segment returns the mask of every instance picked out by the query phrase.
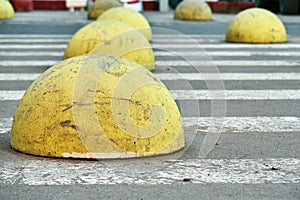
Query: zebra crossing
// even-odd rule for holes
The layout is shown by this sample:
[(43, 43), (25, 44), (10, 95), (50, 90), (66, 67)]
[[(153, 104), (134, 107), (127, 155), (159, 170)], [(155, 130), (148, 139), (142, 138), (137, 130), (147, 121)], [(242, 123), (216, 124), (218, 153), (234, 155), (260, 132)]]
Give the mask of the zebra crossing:
[[(229, 44), (224, 42), (224, 35), (187, 35), (199, 44), (186, 42), (183, 38), (178, 39), (171, 35), (164, 35), (154, 34), (152, 45), (156, 59), (156, 69), (153, 73), (169, 87), (175, 99), (185, 101), (193, 100), (199, 102), (200, 116), (189, 115), (187, 111), (183, 117), (184, 127), (198, 126), (199, 133), (207, 133), (211, 122), (211, 101), (226, 101), (227, 107), (223, 122), (223, 134), (233, 134), (258, 133), (265, 134), (275, 132), (283, 132), (295, 135), (300, 133), (300, 114), (296, 108), (300, 108), (300, 40), (296, 37), (291, 37), (292, 42), (285, 44)], [(79, 177), (87, 173), (99, 175), (93, 178), (89, 177), (80, 180), (75, 184), (105, 184), (114, 177), (110, 184), (128, 183), (139, 184), (169, 184), (190, 174), (190, 170), (194, 170), (192, 178), (195, 183), (299, 183), (299, 166), (300, 160), (296, 158), (262, 158), (260, 159), (227, 159), (189, 160), (176, 162), (174, 168), (146, 177), (131, 177), (130, 181), (124, 174), (105, 170), (99, 171), (99, 166), (90, 166), (85, 162), (78, 164)], [(14, 110), (29, 85), (45, 70), (62, 59), (65, 47), (72, 35), (39, 34), (12, 34), (8, 35), (0, 34), (0, 136), (10, 133)], [(4, 173), (0, 174), (0, 182), (3, 181), (7, 184), (14, 184), (20, 175), (26, 171), (20, 183), (31, 185), (57, 185), (72, 184), (73, 175), (62, 174), (73, 168), (65, 163), (47, 161), (46, 163), (34, 160), (20, 163), (24, 168), (16, 172), (8, 168), (13, 164), (8, 161), (0, 169)], [(165, 49), (175, 50), (179, 55), (192, 57), (194, 62), (205, 65), (208, 61), (203, 59), (192, 49), (196, 46), (200, 46), (211, 60), (210, 62), (218, 67), (219, 73), (200, 73), (194, 70), (191, 64), (174, 53), (160, 50)], [(224, 91), (212, 89), (206, 85), (207, 81), (222, 81), (225, 87)], [(268, 171), (265, 162), (277, 169), (284, 167), (285, 171), (281, 171), (280, 175)], [(182, 90), (180, 86), (181, 81), (187, 81), (191, 86), (191, 90)], [(242, 166), (248, 166), (249, 171), (264, 171), (258, 175), (244, 171)], [(217, 172), (216, 165), (222, 165), (225, 170)], [(53, 179), (42, 179), (43, 174), (48, 174)], [(235, 172), (237, 172), (229, 180), (226, 174)], [(216, 173), (214, 177), (208, 177), (204, 174)], [(222, 93), (224, 96), (214, 96), (213, 93)], [(60, 169), (64, 169), (61, 173), (55, 174)], [(100, 174), (111, 174), (104, 177)], [(30, 166), (27, 170), (25, 166)], [(175, 72), (169, 69), (175, 69)]]
[(34, 11), (29, 14), (26, 12), (18, 12), (17, 14), (12, 21), (8, 22), (11, 24), (46, 24), (44, 23), (51, 24), (56, 24), (54, 25), (60, 24), (65, 25), (69, 24), (80, 23), (85, 24), (89, 22), (87, 18), (87, 13), (86, 11), (82, 12), (75, 12), (55, 11), (48, 13), (50, 12), (40, 11)]
[[(223, 72), (219, 73), (223, 81), (231, 81), (235, 82), (242, 81), (262, 82), (275, 81), (289, 82), (294, 81), (296, 86), (300, 78), (299, 68), (300, 62), (299, 56), (300, 40), (298, 43), (261, 45), (241, 44), (229, 44), (222, 42), (222, 35), (187, 35), (199, 43), (211, 58), (213, 63), (220, 68), (224, 68)], [(15, 90), (9, 87), (9, 82), (14, 82), (21, 85), (25, 81), (34, 81), (41, 73), (38, 69), (36, 73), (26, 73), (24, 66), (35, 68), (41, 68), (45, 69), (60, 61), (63, 55), (63, 51), (72, 35), (43, 35), (18, 34), (14, 35), (0, 35), (0, 64), (1, 68), (16, 68), (16, 72), (10, 73), (0, 71), (0, 81), (6, 84), (7, 90), (0, 89), (0, 101), (19, 101), (26, 89), (26, 86), (21, 90)], [(238, 101), (247, 100), (300, 100), (300, 87), (295, 86), (290, 89), (286, 88), (282, 89), (262, 88), (244, 90), (241, 88), (233, 90), (225, 90), (225, 99)], [(181, 55), (197, 55), (197, 52), (184, 49), (192, 47), (196, 44), (187, 45), (183, 39), (177, 40), (173, 35), (154, 35), (153, 48), (177, 48)], [(186, 73), (182, 72), (176, 73), (161, 72), (153, 72), (164, 82), (174, 82), (178, 80), (197, 81), (201, 81), (218, 79), (217, 75), (212, 73)], [(190, 64), (183, 60), (177, 60), (176, 56), (170, 52), (155, 50), (156, 62), (157, 69), (168, 66), (173, 67), (184, 67), (188, 68)], [(194, 99), (201, 100), (211, 100), (210, 90), (195, 90), (188, 91), (174, 90), (175, 99), (184, 100)], [(273, 72), (259, 72), (243, 73), (239, 71), (235, 73), (231, 70), (226, 73), (226, 67), (230, 67), (238, 66), (241, 68), (250, 68), (253, 66), (261, 66), (262, 69), (278, 67), (278, 70)], [(293, 68), (293, 72), (282, 72), (285, 68)], [(256, 60), (255, 57), (264, 57), (264, 60)], [(240, 60), (241, 57), (246, 57), (248, 60)], [(229, 51), (229, 49), (240, 49), (237, 51)], [(264, 51), (264, 49), (272, 49), (272, 51)], [(175, 39), (176, 44), (169, 39)], [(6, 124), (5, 132), (9, 129)], [(7, 122), (9, 118), (1, 121)], [(293, 38), (294, 42), (297, 39)]]

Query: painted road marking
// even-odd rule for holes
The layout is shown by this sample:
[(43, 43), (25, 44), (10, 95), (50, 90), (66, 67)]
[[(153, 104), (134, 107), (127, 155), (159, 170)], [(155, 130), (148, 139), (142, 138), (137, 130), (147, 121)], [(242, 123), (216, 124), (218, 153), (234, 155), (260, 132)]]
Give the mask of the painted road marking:
[(219, 183), (244, 184), (252, 184), (299, 183), (300, 163), (300, 159), (294, 158), (266, 158), (262, 159), (194, 159), (182, 160), (160, 161), (153, 161), (157, 170), (151, 169), (151, 163), (145, 167), (147, 161), (142, 161), (137, 165), (136, 161), (132, 163), (125, 161), (120, 162), (116, 161), (106, 161), (104, 166), (101, 161), (82, 161), (78, 162), (74, 161), (58, 161), (49, 159), (45, 160), (5, 161), (0, 167), (0, 182), (5, 185), (90, 185), (94, 184), (101, 185), (133, 184), (140, 185), (168, 184), (181, 183), (186, 179), (195, 184)]
[[(300, 73), (155, 73), (156, 76), (161, 80), (292, 80), (300, 80)], [(1, 79), (1, 74), (0, 76), (0, 81)]]
[[(166, 56), (170, 57), (187, 56), (202, 56), (206, 55), (210, 56), (235, 57), (245, 56), (249, 57), (254, 56), (283, 56), (296, 57), (300, 56), (300, 52), (298, 51), (275, 51), (271, 52), (267, 51), (250, 51), (246, 50), (248, 51), (237, 51), (233, 52), (223, 51), (207, 51), (203, 52), (187, 51), (180, 51), (172, 52), (158, 51), (154, 51), (154, 55), (157, 56)], [(62, 56), (64, 55), (64, 51), (47, 51), (43, 52), (39, 51), (13, 51), (7, 52), (2, 51), (4, 52), (0, 52), (0, 56), (32, 56)]]
[(232, 49), (251, 48), (270, 49), (283, 49), (300, 48), (300, 44), (290, 44), (292, 43), (284, 44), (242, 44), (234, 43), (236, 44), (228, 43), (208, 44), (199, 44), (201, 43), (195, 44), (185, 44), (183, 45), (177, 44), (171, 43), (173, 44), (151, 44), (153, 48), (160, 49), (167, 49), (165, 48), (171, 49), (175, 48), (178, 49), (197, 48), (202, 48), (207, 49), (205, 48), (224, 49)]
[(36, 79), (37, 79), (40, 74), (41, 73), (0, 73), (0, 81), (32, 81)]
[(176, 67), (177, 66), (191, 66), (192, 68), (192, 64), (189, 62), (193, 62), (195, 63), (199, 66), (210, 66), (214, 64), (214, 65), (219, 66), (262, 66), (266, 67), (283, 66), (300, 66), (300, 60), (205, 60), (201, 61), (201, 60), (196, 61), (198, 60), (182, 61), (176, 61), (169, 60), (165, 61), (156, 61), (155, 63), (156, 67), (172, 66)]
[[(180, 44), (152, 44), (152, 47), (158, 49), (173, 49), (175, 48), (180, 49), (193, 48), (214, 49), (234, 49), (249, 48), (270, 49), (283, 49), (300, 48), (300, 44), (247, 44), (238, 44), (224, 43), (219, 43), (217, 44), (185, 44), (181, 46)], [(25, 44), (13, 44), (15, 45), (9, 44), (1, 44), (0, 49), (0, 50), (13, 49), (58, 49), (65, 48), (67, 44), (31, 44), (33, 45)]]
[(7, 66), (16, 67), (29, 66), (36, 67), (51, 66), (59, 62), (60, 61), (54, 60), (20, 60), (16, 61), (12, 60), (4, 60), (0, 61), (0, 66)]
[[(153, 37), (153, 41), (159, 43), (173, 43), (174, 45), (174, 41), (170, 42), (170, 40), (175, 40), (176, 43), (218, 43), (222, 42), (225, 44), (231, 44), (229, 43), (225, 43), (225, 39), (224, 35), (203, 35), (189, 34), (187, 35), (180, 33), (176, 34), (154, 34)], [(33, 43), (35, 43), (41, 40), (39, 39), (51, 40), (56, 41), (60, 40), (63, 42), (68, 42), (70, 38), (74, 35), (70, 34), (8, 34), (10, 35), (4, 34), (0, 34), (0, 43), (3, 42), (22, 42), (26, 43), (30, 42), (31, 39)], [(298, 41), (300, 40), (296, 37), (291, 37), (290, 36), (289, 41)], [(42, 40), (41, 42), (45, 42), (46, 41)]]
[(5, 133), (11, 130), (12, 122), (13, 118), (12, 117), (10, 118), (0, 118), (0, 134), (3, 133)]
[[(170, 80), (200, 80), (198, 81), (207, 80), (229, 80), (233, 81), (238, 80), (275, 80), (285, 80), (289, 81), (300, 80), (300, 73), (154, 73), (156, 77), (163, 81)], [(41, 73), (0, 73), (0, 81), (33, 81), (39, 77)]]
[[(209, 66), (213, 65), (222, 66), (263, 66), (267, 67), (282, 66), (300, 66), (300, 60), (190, 60), (189, 62), (185, 61), (179, 61), (167, 60), (165, 61), (156, 61), (155, 63), (156, 67), (164, 67), (168, 66), (172, 67), (181, 66), (193, 67), (193, 66), (190, 62), (196, 63), (199, 66)], [(18, 61), (12, 60), (1, 60), (0, 62), (0, 66), (9, 66), (14, 67), (31, 66), (36, 67), (49, 66), (53, 65), (59, 62), (56, 58), (55, 60), (16, 60)]]
[(3, 51), (10, 49), (14, 49), (12, 50), (19, 49), (43, 49), (47, 50), (51, 49), (55, 49), (59, 51), (63, 49), (63, 50), (65, 49), (67, 45), (65, 44), (54, 44), (56, 45), (50, 44), (31, 44), (33, 45), (26, 44), (28, 45), (21, 44), (15, 45), (17, 44), (1, 44), (0, 46), (0, 50), (5, 50)]
[[(195, 34), (187, 34), (180, 33), (176, 34), (154, 34), (153, 37), (154, 38), (169, 40), (169, 38), (179, 38), (183, 39), (196, 38), (203, 38), (207, 39), (216, 38), (224, 38), (224, 35), (217, 34), (207, 35), (203, 34), (199, 35)], [(0, 34), (0, 38), (5, 38), (9, 39), (14, 38), (55, 38), (70, 38), (74, 35), (70, 34)]]
[[(226, 117), (222, 118), (202, 117), (183, 117), (183, 123), (185, 127), (198, 126), (198, 133), (204, 133), (208, 132), (209, 127), (215, 127), (220, 126), (220, 122), (222, 122), (222, 133), (228, 133), (259, 132), (263, 133), (274, 132), (286, 132), (284, 133), (293, 132), (300, 132), (300, 118), (296, 117), (265, 117), (259, 116), (261, 117)], [(0, 118), (0, 133), (5, 133), (11, 130), (12, 122), (13, 118)]]
[(210, 56), (226, 56), (231, 57), (250, 56), (283, 56), (296, 57), (300, 56), (300, 52), (298, 51), (271, 51), (273, 52), (267, 51), (252, 51), (245, 50), (241, 51), (233, 51), (235, 52), (229, 51), (207, 51), (203, 52), (187, 51), (176, 51), (176, 55), (175, 52), (157, 51), (154, 52), (154, 55), (157, 56), (169, 56), (173, 57), (184, 56), (202, 56), (206, 54)]
[[(300, 100), (300, 90), (169, 90), (173, 96), (175, 100)], [(24, 94), (26, 90), (0, 90), (0, 101), (5, 101), (20, 100)]]
[[(0, 43), (22, 43), (26, 44), (27, 43), (49, 43), (62, 42), (66, 43), (69, 42), (70, 38), (68, 37), (50, 38), (46, 37), (42, 38), (37, 37), (31, 38), (29, 39), (24, 37), (18, 38), (6, 38), (0, 37)], [(194, 42), (194, 43), (198, 42), (211, 43), (215, 43), (220, 42), (220, 40), (212, 39), (205, 38), (205, 39), (182, 39), (176, 39), (176, 43), (190, 43)], [(154, 39), (154, 42), (164, 43), (170, 43), (170, 40), (164, 39)]]
[(58, 58), (58, 56), (62, 57), (64, 55), (64, 51), (43, 51), (45, 52), (41, 51), (12, 51), (8, 52), (0, 52), (0, 56), (16, 56), (14, 57), (27, 56), (33, 57), (42, 56), (46, 56), (48, 57), (53, 56), (57, 56)]
[(66, 38), (54, 38), (48, 39), (50, 38), (31, 39), (33, 38), (29, 39), (28, 38), (16, 39), (12, 38), (8, 39), (1, 39), (0, 37), (0, 43), (21, 43), (26, 44), (43, 43), (65, 43), (69, 42), (70, 39)]
[[(186, 42), (191, 38), (194, 40), (215, 41), (216, 40), (219, 40), (217, 41), (224, 40), (225, 43), (225, 36), (222, 34), (185, 34), (178, 32), (178, 34), (153, 34), (153, 38), (154, 40), (163, 41), (169, 41), (170, 43), (170, 39), (174, 39), (185, 40), (182, 42)], [(48, 38), (70, 38), (74, 35), (72, 34), (0, 34), (0, 38), (10, 39), (15, 38)], [(288, 34), (289, 40), (298, 40), (299, 37), (289, 36)]]
[(9, 39), (14, 38), (26, 38), (24, 39), (31, 38), (47, 38), (45, 39), (54, 38), (52, 39), (59, 38), (70, 38), (74, 35), (70, 34), (0, 34), (0, 38), (5, 38), (9, 40)]
[(171, 90), (170, 92), (172, 93), (173, 97), (177, 100), (299, 100), (300, 98), (300, 90)]

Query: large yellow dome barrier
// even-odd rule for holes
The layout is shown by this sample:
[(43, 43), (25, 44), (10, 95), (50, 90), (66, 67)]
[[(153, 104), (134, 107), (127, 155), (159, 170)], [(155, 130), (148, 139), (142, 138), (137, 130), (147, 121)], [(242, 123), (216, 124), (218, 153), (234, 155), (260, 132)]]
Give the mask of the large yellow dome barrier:
[(177, 6), (174, 12), (174, 19), (184, 20), (199, 21), (207, 21), (212, 19), (212, 12), (208, 4), (205, 2), (198, 0), (184, 0)]
[(97, 1), (93, 3), (90, 7), (88, 11), (88, 19), (96, 19), (105, 11), (111, 8), (116, 7), (122, 6), (122, 5), (119, 1), (115, 0), (97, 0)]
[(98, 20), (108, 19), (111, 20), (117, 20), (125, 23), (130, 25), (135, 28), (139, 29), (142, 33), (147, 39), (149, 41), (153, 40), (152, 39), (152, 34), (150, 26), (147, 20), (143, 15), (138, 12), (128, 8), (120, 7), (116, 7), (108, 10), (101, 14), (97, 19)]
[(98, 20), (87, 25), (76, 32), (70, 41), (65, 51), (64, 58), (65, 59), (75, 56), (89, 53), (90, 54), (111, 54), (117, 56), (121, 56), (127, 58), (136, 62), (151, 70), (155, 69), (155, 59), (153, 51), (149, 43), (145, 37), (139, 31), (128, 25), (122, 22), (113, 20)]
[(286, 31), (284, 26), (281, 21), (276, 15), (269, 11), (261, 8), (253, 8), (242, 11), (238, 14), (233, 20), (228, 27), (226, 35), (226, 42), (247, 43), (279, 43), (286, 42)]
[(11, 19), (15, 18), (14, 17), (14, 10), (12, 6), (9, 1), (5, 0), (0, 0), (0, 20)]
[(107, 55), (84, 55), (65, 60), (53, 66), (43, 73), (28, 89), (21, 100), (14, 115), (11, 139), (12, 148), (25, 153), (36, 155), (54, 157), (91, 158), (117, 158), (138, 157), (167, 154), (180, 150), (184, 147), (184, 140), (182, 120), (176, 104), (168, 89), (148, 70), (132, 61)]

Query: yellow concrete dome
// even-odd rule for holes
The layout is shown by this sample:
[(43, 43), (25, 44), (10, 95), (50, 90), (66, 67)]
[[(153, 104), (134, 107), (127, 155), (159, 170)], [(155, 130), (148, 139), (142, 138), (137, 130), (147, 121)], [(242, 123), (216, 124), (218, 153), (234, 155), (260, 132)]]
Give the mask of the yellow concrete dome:
[(0, 0), (0, 20), (10, 19), (14, 18), (14, 10), (12, 6), (9, 1), (4, 0)]
[(147, 20), (143, 15), (136, 11), (128, 8), (122, 7), (117, 7), (107, 10), (99, 16), (97, 20), (109, 19), (110, 20), (117, 20), (125, 23), (130, 25), (135, 28), (139, 29), (140, 32), (146, 37), (148, 41), (152, 41), (152, 32), (149, 24)]
[(212, 18), (212, 12), (210, 8), (207, 3), (200, 0), (184, 0), (177, 6), (174, 12), (174, 19), (184, 20), (197, 21), (204, 21), (211, 20)]
[(276, 15), (269, 11), (265, 9), (259, 8), (253, 8), (242, 11), (238, 14), (232, 21), (228, 27), (226, 34), (226, 42), (247, 43), (279, 43), (286, 42), (286, 31), (284, 26), (280, 19)]
[(182, 120), (176, 104), (168, 89), (148, 70), (132, 61), (107, 55), (82, 55), (65, 60), (53, 66), (43, 73), (28, 89), (22, 98), (15, 113), (12, 126), (11, 145), (13, 149), (29, 154), (54, 157), (91, 158), (116, 158), (139, 157), (172, 153), (184, 147), (184, 140)]
[(105, 11), (111, 8), (116, 7), (122, 6), (122, 5), (119, 1), (115, 0), (97, 0), (97, 1), (93, 3), (90, 7), (88, 11), (88, 19), (97, 19), (98, 15), (99, 16)]
[(75, 56), (89, 53), (90, 54), (109, 54), (117, 56), (121, 56), (127, 58), (136, 62), (151, 70), (155, 69), (155, 59), (154, 54), (152, 48), (146, 38), (139, 31), (135, 29), (131, 26), (122, 22), (113, 20), (98, 20), (87, 25), (76, 32), (70, 41), (65, 51), (64, 58), (65, 59)]

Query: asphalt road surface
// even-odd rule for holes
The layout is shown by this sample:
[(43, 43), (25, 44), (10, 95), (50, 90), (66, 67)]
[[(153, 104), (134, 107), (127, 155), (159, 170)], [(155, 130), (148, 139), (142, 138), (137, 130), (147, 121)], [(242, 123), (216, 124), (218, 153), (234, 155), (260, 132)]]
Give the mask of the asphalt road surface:
[[(187, 146), (184, 150), (173, 155), (143, 159), (104, 161), (92, 161), (45, 158), (22, 154), (12, 150), (9, 143), (12, 118), (21, 97), (32, 82), (45, 70), (62, 59), (65, 47), (72, 36), (78, 29), (91, 21), (86, 20), (86, 12), (33, 12), (29, 13), (17, 13), (13, 21), (0, 21), (0, 199), (300, 199), (300, 29), (300, 16), (281, 16), (288, 32), (288, 42), (283, 44), (273, 44), (261, 45), (225, 43), (224, 39), (227, 26), (234, 15), (214, 15), (214, 20), (210, 22), (184, 22), (172, 20), (172, 13), (144, 13), (153, 27), (154, 36), (152, 44), (156, 58), (156, 69), (153, 73), (166, 84), (180, 105), (186, 132)], [(209, 142), (214, 142), (212, 150), (210, 148)], [(197, 128), (196, 134), (191, 131)]]

